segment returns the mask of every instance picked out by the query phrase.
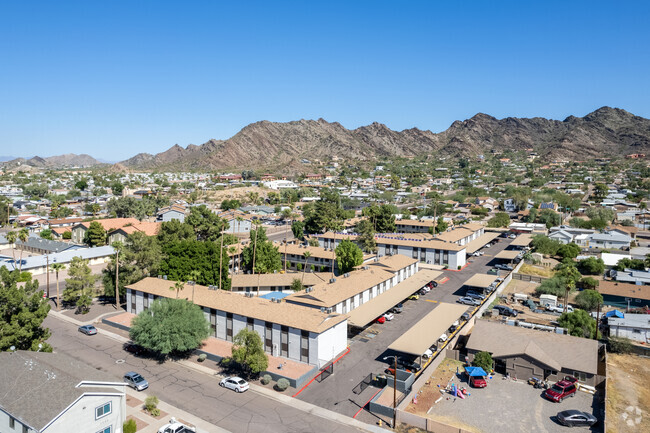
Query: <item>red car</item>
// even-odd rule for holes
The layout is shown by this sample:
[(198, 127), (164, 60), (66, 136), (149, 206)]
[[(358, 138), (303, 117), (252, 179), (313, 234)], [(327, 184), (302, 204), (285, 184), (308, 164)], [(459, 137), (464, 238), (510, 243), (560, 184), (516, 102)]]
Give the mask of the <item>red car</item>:
[(565, 398), (569, 396), (573, 397), (577, 389), (575, 384), (565, 380), (561, 380), (555, 384), (550, 388), (546, 390), (544, 394), (546, 398), (554, 402), (561, 402)]
[(380, 317), (375, 321), (378, 323), (382, 324), (386, 322), (386, 318), (382, 316)]
[(470, 376), (469, 379), (469, 385), (475, 388), (482, 388), (487, 386), (487, 383), (484, 377), (480, 376)]

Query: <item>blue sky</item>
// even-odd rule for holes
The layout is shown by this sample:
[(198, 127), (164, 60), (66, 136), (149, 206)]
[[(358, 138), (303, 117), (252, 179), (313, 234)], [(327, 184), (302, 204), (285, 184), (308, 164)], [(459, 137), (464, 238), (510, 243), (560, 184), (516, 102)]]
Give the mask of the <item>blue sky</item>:
[(47, 156), (75, 152), (115, 161), (143, 152), (157, 153), (175, 145), (200, 144), (212, 138), (227, 139), (249, 123), (261, 120), (282, 121), (323, 118), (353, 128), (376, 121), (398, 130), (414, 127), (440, 132), (457, 119), (463, 120), (481, 111), (499, 118), (543, 116), (562, 120), (570, 114), (582, 116), (604, 105), (619, 107), (641, 116), (650, 117), (650, 26), (649, 2), (548, 1), (540, 2), (433, 1), (413, 2), (357, 1), (234, 2), (200, 1), (167, 2), (160, 1), (130, 1), (0, 2), (0, 155)]

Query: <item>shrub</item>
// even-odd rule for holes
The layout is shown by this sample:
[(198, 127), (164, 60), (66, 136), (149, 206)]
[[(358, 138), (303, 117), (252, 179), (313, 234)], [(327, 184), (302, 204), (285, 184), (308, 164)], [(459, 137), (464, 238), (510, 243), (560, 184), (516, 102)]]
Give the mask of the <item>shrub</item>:
[(207, 355), (203, 353), (198, 356), (198, 362), (203, 362), (207, 359)]
[(296, 268), (298, 271), (302, 271), (303, 267), (302, 263), (297, 263)]
[(632, 350), (632, 344), (630, 340), (625, 338), (614, 337), (610, 337), (607, 342), (607, 347), (609, 352), (613, 353), (626, 354), (630, 353)]
[(443, 269), (448, 269), (448, 265), (446, 263), (443, 267)]
[(220, 362), (220, 365), (224, 367), (228, 367), (231, 364), (232, 360), (231, 358), (227, 357), (223, 358), (222, 358)]
[(160, 415), (160, 409), (157, 408), (157, 404), (159, 403), (159, 399), (155, 396), (150, 396), (145, 399), (145, 409), (151, 416), (156, 417)]
[(462, 267), (459, 265), (457, 267), (458, 270), (461, 270)]
[(270, 375), (269, 374), (264, 374), (261, 380), (261, 383), (264, 385), (266, 385), (270, 383), (272, 379)]
[(283, 378), (282, 378), (278, 380), (275, 386), (278, 391), (282, 392), (286, 390), (290, 385), (289, 381), (287, 379)]
[(137, 429), (137, 425), (135, 420), (134, 419), (130, 419), (123, 423), (123, 433), (136, 433)]

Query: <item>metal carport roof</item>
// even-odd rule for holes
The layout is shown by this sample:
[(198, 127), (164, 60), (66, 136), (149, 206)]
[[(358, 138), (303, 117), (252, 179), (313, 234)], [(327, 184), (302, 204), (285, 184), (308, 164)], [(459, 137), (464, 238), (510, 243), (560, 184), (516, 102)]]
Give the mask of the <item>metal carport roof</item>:
[(497, 259), (513, 260), (518, 257), (518, 256), (521, 252), (522, 251), (508, 250), (504, 250), (493, 256)]
[(359, 327), (364, 327), (378, 317), (403, 300), (407, 298), (429, 282), (439, 277), (443, 272), (426, 269), (427, 270), (421, 270), (412, 276), (355, 309), (349, 313), (348, 324)]
[(391, 344), (388, 349), (416, 356), (420, 356), (430, 347), (437, 342), (440, 336), (447, 331), (450, 326), (469, 308), (465, 305), (444, 303), (440, 303), (437, 307)]
[(464, 285), (473, 287), (486, 288), (490, 286), (498, 277), (498, 276), (486, 274), (474, 274), (471, 278), (464, 282)]
[(512, 246), (528, 246), (532, 241), (532, 235), (530, 234), (521, 234), (509, 244)]
[(500, 235), (500, 233), (494, 232), (487, 232), (475, 239), (466, 244), (466, 250), (467, 254), (472, 254), (483, 247), (488, 243), (492, 241)]

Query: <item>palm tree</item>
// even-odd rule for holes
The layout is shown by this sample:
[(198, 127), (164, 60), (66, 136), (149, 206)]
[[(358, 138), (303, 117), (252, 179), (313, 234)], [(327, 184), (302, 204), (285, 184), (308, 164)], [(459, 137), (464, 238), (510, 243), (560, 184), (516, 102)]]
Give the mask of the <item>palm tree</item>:
[(304, 277), (306, 270), (308, 260), (311, 256), (311, 254), (309, 251), (305, 251), (304, 254), (305, 259), (305, 263), (303, 268), (303, 272), (301, 282), (301, 283), (304, 287)]
[(112, 245), (115, 250), (116, 254), (115, 259), (116, 272), (115, 283), (115, 308), (117, 309), (119, 305), (119, 254), (123, 247), (123, 243), (119, 241), (115, 241)]
[(15, 243), (17, 239), (17, 233), (14, 231), (10, 231), (6, 234), (6, 238), (8, 242), (12, 248), (12, 253), (14, 265), (14, 270), (15, 268), (16, 263), (15, 256)]
[(241, 225), (241, 222), (245, 219), (241, 216), (236, 216), (237, 226), (237, 233), (241, 232), (240, 231)]
[[(18, 235), (18, 238), (23, 244), (28, 240), (29, 234), (28, 229), (24, 228), (19, 231)], [(20, 272), (22, 272), (22, 259), (24, 248), (24, 244), (21, 249), (20, 259), (19, 268)]]
[(180, 290), (184, 289), (185, 283), (184, 281), (176, 281), (172, 287), (170, 287), (170, 290), (176, 290), (176, 298), (178, 298)]
[(259, 229), (259, 222), (255, 220), (254, 225), (256, 226), (255, 230), (254, 249), (253, 261), (252, 268), (252, 273), (255, 274), (255, 270), (256, 252), (256, 248), (257, 240)]
[[(234, 255), (237, 251), (237, 248), (234, 246), (229, 246), (228, 249), (228, 254), (233, 256), (232, 259), (232, 274), (234, 274), (235, 260)], [(230, 269), (230, 263), (229, 264), (229, 271)], [(230, 262), (230, 258), (229, 261)]]
[[(194, 290), (197, 280), (201, 277), (201, 273), (197, 270), (192, 270), (189, 274), (190, 281), (189, 282), (192, 286), (192, 302), (194, 302)], [(219, 287), (221, 288), (221, 284)]]
[(225, 219), (223, 220), (222, 221), (221, 240), (220, 249), (220, 253), (219, 274), (219, 289), (223, 288), (222, 287), (222, 269), (223, 249), (223, 243), (224, 235), (225, 223), (226, 223)]
[(55, 272), (56, 283), (57, 297), (57, 311), (60, 311), (59, 280), (59, 274), (60, 270), (64, 269), (65, 265), (61, 263), (54, 263), (51, 265), (51, 269)]

